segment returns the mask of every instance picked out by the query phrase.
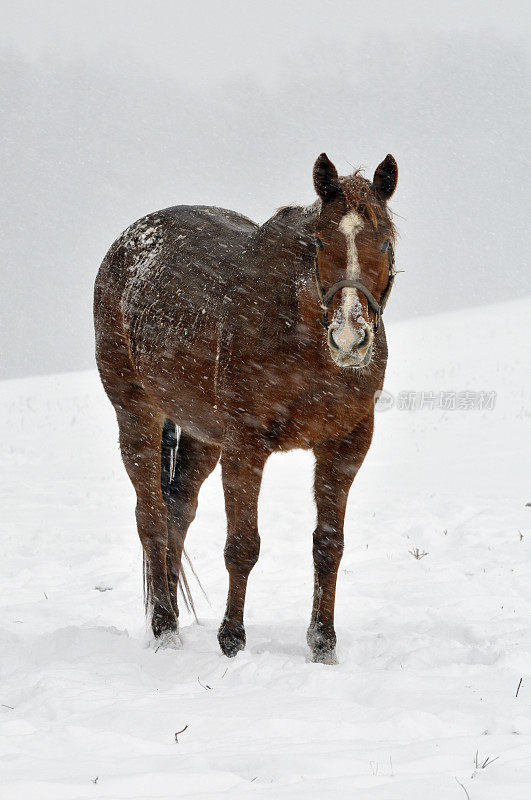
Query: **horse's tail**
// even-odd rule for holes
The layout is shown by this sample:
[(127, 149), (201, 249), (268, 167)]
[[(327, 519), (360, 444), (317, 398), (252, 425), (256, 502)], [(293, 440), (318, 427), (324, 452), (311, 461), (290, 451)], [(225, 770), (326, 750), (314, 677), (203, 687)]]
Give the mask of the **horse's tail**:
[[(167, 507), (171, 514), (172, 492), (174, 488), (176, 457), (178, 441), (177, 427), (170, 419), (166, 419), (163, 427), (161, 439), (161, 491)], [(203, 588), (196, 574), (189, 557), (183, 548), (177, 578), (177, 584), (187, 610), (192, 612), (197, 622), (195, 606), (183, 562), (185, 560), (204, 594)], [(152, 606), (152, 585), (149, 570), (149, 565), (144, 551), (143, 558), (143, 585), (145, 610), (148, 614)], [(169, 563), (168, 568), (172, 568)]]

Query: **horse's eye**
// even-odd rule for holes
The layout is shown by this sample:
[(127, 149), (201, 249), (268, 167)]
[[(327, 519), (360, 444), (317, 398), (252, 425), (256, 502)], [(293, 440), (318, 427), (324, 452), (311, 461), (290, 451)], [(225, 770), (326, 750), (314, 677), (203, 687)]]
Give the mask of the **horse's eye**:
[(383, 243), (381, 247), (380, 252), (383, 252), (387, 250), (389, 246), (389, 239), (386, 239)]
[(321, 250), (325, 249), (324, 248), (324, 244), (323, 241), (319, 238), (316, 238), (315, 241), (317, 247)]

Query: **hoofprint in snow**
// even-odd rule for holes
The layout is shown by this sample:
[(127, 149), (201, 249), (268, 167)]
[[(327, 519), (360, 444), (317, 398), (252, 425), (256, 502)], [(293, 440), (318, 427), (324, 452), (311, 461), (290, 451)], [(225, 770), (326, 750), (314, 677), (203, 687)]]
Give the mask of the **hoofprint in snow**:
[[(225, 526), (219, 471), (206, 482), (188, 541), (189, 552), (211, 602), (198, 595), (199, 625), (181, 611), (182, 649), (154, 649), (143, 621), (140, 548), (134, 524), (134, 496), (118, 455), (116, 423), (95, 372), (8, 381), (1, 384), (1, 484), (0, 797), (10, 799), (247, 797), (466, 800), (527, 800), (531, 783), (531, 548), (525, 382), (530, 374), (521, 348), (531, 308), (528, 300), (388, 325), (390, 360), (386, 388), (396, 399), (401, 392), (497, 392), (494, 409), (441, 410), (425, 395), (422, 410), (393, 409), (377, 414), (375, 440), (350, 496), (337, 598), (338, 667), (308, 663), (305, 639), (312, 594), (311, 536), (314, 522), (311, 454), (299, 452), (271, 458), (265, 473), (260, 504), (261, 557), (250, 578), (246, 612), (248, 648), (231, 661), (220, 654), (215, 634), (223, 611), (227, 581), (222, 555)], [(473, 395), (460, 395), (459, 405), (475, 404)]]

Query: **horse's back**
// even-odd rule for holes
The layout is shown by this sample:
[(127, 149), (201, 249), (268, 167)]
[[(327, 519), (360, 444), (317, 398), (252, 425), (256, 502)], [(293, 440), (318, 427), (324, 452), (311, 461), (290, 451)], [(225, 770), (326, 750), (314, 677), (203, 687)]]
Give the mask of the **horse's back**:
[(232, 255), (241, 253), (248, 244), (249, 237), (258, 229), (258, 225), (246, 217), (230, 210), (216, 207), (179, 205), (154, 212), (139, 219), (126, 228), (109, 249), (100, 269), (97, 284), (109, 278), (125, 285), (137, 269), (147, 275), (151, 264), (177, 269), (186, 267), (186, 260), (191, 258), (200, 271), (206, 271), (210, 262), (219, 263), (220, 257), (228, 253)]

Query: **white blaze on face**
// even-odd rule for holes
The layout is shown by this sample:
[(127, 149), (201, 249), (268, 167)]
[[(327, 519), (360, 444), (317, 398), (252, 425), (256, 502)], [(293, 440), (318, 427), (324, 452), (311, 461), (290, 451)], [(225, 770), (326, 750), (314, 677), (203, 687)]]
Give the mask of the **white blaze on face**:
[[(339, 324), (334, 333), (334, 340), (341, 349), (347, 352), (354, 346), (360, 337), (360, 326), (356, 324), (357, 320), (363, 324), (362, 309), (356, 289), (352, 288), (344, 288), (342, 292), (341, 310)], [(347, 247), (347, 265), (346, 278), (356, 280), (361, 278), (361, 271), (358, 258), (358, 252), (356, 244), (356, 236), (363, 226), (363, 218), (353, 209), (345, 215), (341, 220), (338, 227), (339, 231), (345, 236)]]

